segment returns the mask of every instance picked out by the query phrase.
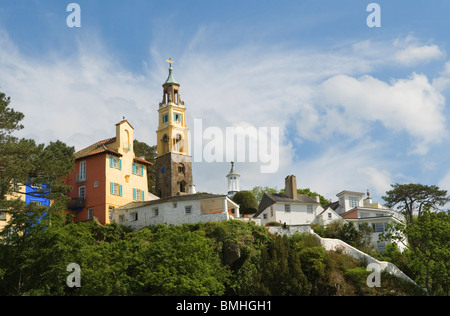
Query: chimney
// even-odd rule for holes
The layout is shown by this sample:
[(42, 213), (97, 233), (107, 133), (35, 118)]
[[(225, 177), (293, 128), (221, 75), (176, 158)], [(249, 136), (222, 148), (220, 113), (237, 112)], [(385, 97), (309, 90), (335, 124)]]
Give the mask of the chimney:
[(296, 178), (294, 175), (290, 175), (285, 178), (285, 188), (286, 194), (289, 198), (297, 200), (297, 191)]
[(316, 202), (320, 204), (320, 199), (319, 195), (314, 195), (313, 197)]

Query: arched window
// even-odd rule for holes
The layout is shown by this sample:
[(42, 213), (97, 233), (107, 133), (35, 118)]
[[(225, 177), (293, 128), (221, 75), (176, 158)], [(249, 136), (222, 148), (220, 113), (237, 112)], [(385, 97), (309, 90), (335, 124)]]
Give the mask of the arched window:
[(185, 182), (184, 180), (180, 182), (180, 192), (186, 192), (186, 187), (187, 185), (186, 180)]

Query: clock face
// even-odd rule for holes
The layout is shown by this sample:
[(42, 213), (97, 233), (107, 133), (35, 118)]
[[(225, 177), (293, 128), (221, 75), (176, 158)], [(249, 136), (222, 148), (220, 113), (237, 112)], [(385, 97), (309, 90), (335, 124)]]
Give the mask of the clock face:
[(165, 166), (162, 166), (161, 169), (161, 173), (164, 173), (165, 171)]

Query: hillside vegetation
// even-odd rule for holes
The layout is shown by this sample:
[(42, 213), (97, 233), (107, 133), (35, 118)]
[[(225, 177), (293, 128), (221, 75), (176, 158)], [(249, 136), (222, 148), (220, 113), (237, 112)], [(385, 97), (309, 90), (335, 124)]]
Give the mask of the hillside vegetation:
[[(420, 295), (414, 287), (388, 275), (381, 274), (381, 288), (370, 288), (365, 284), (369, 273), (363, 264), (345, 255), (332, 251), (327, 253), (311, 235), (296, 235), (290, 238), (270, 235), (265, 228), (237, 221), (176, 226), (158, 226), (146, 228), (138, 232), (129, 231), (115, 224), (104, 226), (91, 222), (62, 225), (56, 218), (37, 217), (35, 213), (16, 218), (2, 233), (0, 244), (0, 295), (189, 295), (193, 296), (216, 295), (285, 295)], [(71, 262), (80, 265), (81, 286), (71, 288), (65, 283), (69, 273), (66, 268)]]

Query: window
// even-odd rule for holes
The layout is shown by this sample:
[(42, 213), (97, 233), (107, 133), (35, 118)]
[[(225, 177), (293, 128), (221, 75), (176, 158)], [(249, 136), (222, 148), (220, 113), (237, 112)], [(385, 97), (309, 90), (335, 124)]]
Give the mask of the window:
[(176, 208), (177, 207), (177, 203), (175, 202), (172, 203), (173, 208)]
[(180, 114), (176, 114), (175, 112), (174, 117), (174, 121), (178, 123), (181, 123), (182, 115)]
[(307, 214), (312, 214), (313, 212), (313, 206), (311, 205), (307, 205)]
[(133, 221), (138, 221), (138, 212), (134, 212), (136, 213), (131, 213), (130, 216), (131, 216), (130, 220)]
[(144, 166), (139, 165), (135, 163), (133, 163), (132, 166), (132, 173), (136, 175), (144, 176)]
[(85, 199), (86, 197), (86, 187), (84, 186), (80, 186), (79, 189), (79, 193), (78, 191), (79, 195), (78, 193), (79, 198), (81, 198)]
[(349, 202), (350, 208), (353, 208), (359, 206), (359, 200), (361, 200), (357, 197), (349, 197)]
[(89, 208), (88, 211), (88, 220), (90, 220), (94, 218), (94, 208)]
[(285, 212), (291, 212), (291, 208), (289, 204), (285, 204)]
[(86, 171), (86, 161), (81, 161), (79, 167), (78, 180), (79, 182), (84, 181), (86, 181), (87, 176)]
[(158, 208), (154, 208), (153, 211), (153, 216), (159, 216), (159, 209)]
[(360, 218), (365, 218), (370, 217), (370, 213), (368, 212), (360, 212), (359, 214)]
[(109, 215), (109, 219), (110, 221), (114, 221), (114, 207), (110, 206), (109, 206), (108, 210), (109, 214), (107, 215)]
[(162, 123), (167, 123), (168, 121), (168, 114), (166, 114), (162, 116)]
[(181, 163), (178, 167), (178, 172), (182, 174), (186, 173), (185, 172), (185, 166), (182, 164)]
[(94, 186), (96, 189), (99, 185), (99, 181), (94, 181)]
[(145, 201), (144, 191), (143, 191), (139, 189), (133, 188), (133, 199), (139, 201)]
[(110, 156), (110, 166), (111, 168), (115, 168), (121, 170), (122, 168), (122, 159), (116, 158), (112, 156)]
[(3, 211), (0, 211), (0, 221), (6, 221), (7, 219), (6, 215), (7, 213)]
[(267, 219), (268, 217), (268, 215), (264, 213), (263, 215), (263, 219)]
[(115, 183), (111, 182), (110, 185), (110, 192), (112, 195), (123, 196), (123, 190), (122, 185)]
[(381, 222), (383, 223), (375, 223), (375, 232), (384, 232), (385, 230), (385, 223)]
[(191, 214), (192, 208), (192, 206), (186, 206), (185, 209), (185, 214)]
[(273, 206), (274, 205), (270, 206), (270, 216), (274, 217), (273, 216)]
[(328, 220), (331, 220), (332, 218), (332, 213), (330, 212), (328, 212)]
[(377, 250), (381, 252), (384, 252), (386, 249), (386, 243), (384, 242), (380, 242), (382, 243), (377, 243)]

